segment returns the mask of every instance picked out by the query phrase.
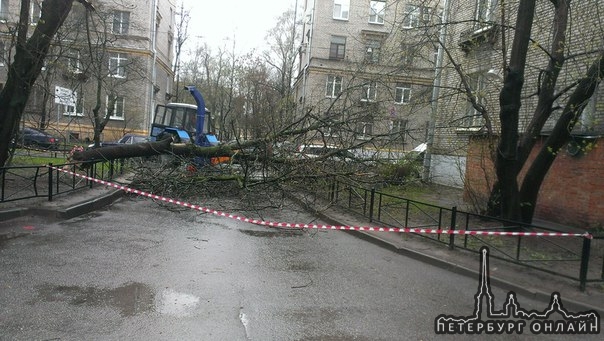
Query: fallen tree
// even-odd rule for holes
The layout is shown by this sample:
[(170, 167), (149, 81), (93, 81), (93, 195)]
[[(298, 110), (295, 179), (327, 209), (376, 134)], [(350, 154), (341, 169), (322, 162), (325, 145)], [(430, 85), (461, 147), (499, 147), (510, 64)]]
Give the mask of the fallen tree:
[(231, 147), (227, 145), (222, 145), (207, 147), (202, 147), (191, 144), (177, 143), (173, 143), (171, 139), (159, 140), (161, 141), (132, 144), (117, 145), (98, 148), (93, 148), (81, 151), (77, 151), (73, 153), (73, 161), (110, 160), (125, 158), (153, 156), (166, 154), (182, 156), (201, 157), (232, 157), (235, 153)]

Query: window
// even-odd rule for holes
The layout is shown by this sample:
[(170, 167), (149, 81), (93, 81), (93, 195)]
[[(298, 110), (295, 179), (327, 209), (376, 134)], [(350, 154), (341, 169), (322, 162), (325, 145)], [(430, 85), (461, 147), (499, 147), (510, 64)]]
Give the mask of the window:
[(369, 23), (379, 24), (383, 24), (384, 22), (385, 8), (385, 1), (383, 0), (381, 1), (370, 1), (370, 8)]
[(4, 41), (0, 41), (0, 66), (8, 65), (7, 64), (7, 53), (6, 44)]
[(399, 82), (396, 86), (395, 91), (395, 102), (398, 104), (408, 104), (410, 103), (411, 95), (411, 88), (410, 84), (400, 83)]
[(405, 7), (403, 17), (403, 28), (415, 28), (421, 25), (429, 25), (432, 21), (432, 8), (428, 7), (415, 5), (411, 4), (407, 4)]
[[(484, 90), (485, 85), (484, 82), (484, 77), (479, 73), (477, 73), (468, 75), (468, 83), (471, 89), (472, 89), (472, 93), (476, 96), (476, 100), (478, 104), (485, 105)], [(463, 126), (470, 127), (474, 127), (479, 126), (482, 122), (482, 115), (472, 104), (468, 99), (468, 106), (466, 112), (466, 116), (462, 119)]]
[(349, 16), (350, 0), (334, 0), (333, 17), (335, 19), (344, 20), (348, 20)]
[(78, 97), (78, 93), (75, 91), (71, 91), (70, 98), (64, 98), (61, 105), (63, 109), (63, 116), (72, 116), (83, 117), (83, 99), (80, 97)]
[(32, 0), (30, 3), (30, 24), (37, 24), (41, 16), (41, 7), (40, 2), (42, 1), (36, 0)]
[(363, 85), (363, 91), (361, 97), (361, 101), (368, 102), (372, 102), (376, 100), (377, 96), (377, 84), (374, 82), (370, 82)]
[(365, 60), (370, 63), (379, 63), (380, 59), (381, 46), (381, 42), (378, 40), (369, 40), (366, 45), (366, 56)]
[(345, 55), (346, 37), (338, 36), (331, 36), (331, 41), (329, 55), (329, 59), (344, 59)]
[(113, 16), (113, 25), (112, 32), (115, 34), (123, 35), (127, 35), (129, 31), (129, 24), (130, 12), (122, 11), (114, 11)]
[(421, 13), (420, 6), (410, 4), (406, 4), (405, 7), (403, 17), (403, 28), (413, 28), (418, 26), (419, 24), (419, 17)]
[(342, 76), (328, 75), (327, 79), (326, 88), (326, 97), (333, 98), (337, 97), (341, 92), (342, 90)]
[(358, 134), (357, 138), (361, 139), (365, 139), (370, 138), (372, 134), (373, 122), (373, 121), (370, 116), (363, 118), (356, 126), (356, 133)]
[(68, 54), (67, 59), (68, 57), (68, 71), (74, 73), (82, 73), (80, 59), (80, 54), (78, 50), (71, 50), (66, 54)]
[(497, 0), (477, 0), (476, 4), (475, 13), (475, 19), (479, 22), (486, 22), (491, 21), (493, 12), (496, 5)]
[(8, 19), (9, 15), (9, 0), (0, 0), (0, 20), (4, 21)]
[(401, 43), (401, 49), (400, 60), (402, 65), (406, 65), (407, 66), (413, 64), (415, 52), (415, 47), (413, 44), (405, 43)]
[(344, 120), (341, 112), (332, 113), (334, 112), (329, 112), (325, 114), (324, 120), (326, 124), (326, 130), (324, 131), (324, 135), (327, 136), (335, 137), (339, 136), (339, 131), (342, 124)]
[(393, 138), (399, 141), (403, 144), (405, 143), (406, 132), (407, 128), (408, 120), (404, 119), (395, 119), (390, 122), (391, 126), (391, 130), (390, 133), (392, 137)]
[(601, 133), (602, 129), (602, 124), (601, 113), (604, 106), (604, 102), (602, 102), (602, 94), (599, 90), (603, 88), (600, 82), (596, 87), (595, 91), (588, 101), (582, 114), (580, 117), (579, 126), (580, 131), (587, 132), (597, 133)]
[(126, 77), (126, 70), (125, 66), (127, 62), (127, 58), (126, 54), (122, 53), (112, 53), (109, 58), (109, 74), (111, 77), (124, 78)]
[(114, 99), (113, 106), (113, 110), (110, 114), (108, 109), (111, 105), (111, 100), (110, 96), (107, 96), (107, 110), (106, 115), (110, 115), (109, 119), (116, 120), (124, 120), (124, 113), (125, 101), (124, 97), (120, 96), (114, 96), (113, 99)]

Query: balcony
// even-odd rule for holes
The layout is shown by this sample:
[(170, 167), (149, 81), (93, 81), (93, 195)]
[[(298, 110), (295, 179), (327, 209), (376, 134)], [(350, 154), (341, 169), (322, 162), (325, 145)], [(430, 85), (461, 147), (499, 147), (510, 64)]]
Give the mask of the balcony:
[(496, 24), (492, 22), (484, 22), (480, 23), (477, 23), (474, 28), (461, 32), (460, 36), (459, 45), (463, 51), (467, 53), (472, 49), (487, 43), (492, 44), (496, 42), (497, 38), (498, 29)]

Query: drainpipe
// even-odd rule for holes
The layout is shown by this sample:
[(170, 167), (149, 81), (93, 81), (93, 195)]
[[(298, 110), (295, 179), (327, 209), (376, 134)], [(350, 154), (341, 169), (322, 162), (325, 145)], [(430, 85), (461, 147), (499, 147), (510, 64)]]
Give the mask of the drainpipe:
[(441, 21), (441, 26), (439, 36), (439, 43), (435, 68), (435, 74), (431, 99), (431, 110), (428, 131), (427, 141), (426, 143), (427, 147), (425, 153), (423, 167), (423, 173), (422, 177), (423, 181), (429, 181), (431, 173), (431, 163), (434, 140), (436, 120), (438, 107), (438, 100), (440, 91), (444, 53), (443, 45), (445, 42), (447, 35), (447, 27), (451, 0), (445, 0), (443, 14)]
[[(302, 106), (303, 110), (303, 114), (306, 113), (306, 104), (307, 82), (311, 57), (312, 40), (314, 33), (315, 9), (315, 0), (312, 0), (312, 7), (310, 19), (310, 33), (307, 44), (306, 49), (306, 64), (304, 68), (303, 75), (303, 81), (302, 90), (303, 101)], [(303, 37), (306, 32), (302, 32)]]
[(150, 30), (151, 36), (151, 50), (152, 54), (151, 77), (151, 82), (149, 92), (150, 97), (149, 102), (150, 107), (148, 111), (149, 112), (148, 121), (146, 125), (150, 134), (151, 130), (151, 126), (153, 122), (155, 107), (155, 91), (154, 89), (157, 77), (156, 73), (157, 53), (156, 49), (157, 31), (157, 0), (153, 0), (150, 14), (152, 17)]

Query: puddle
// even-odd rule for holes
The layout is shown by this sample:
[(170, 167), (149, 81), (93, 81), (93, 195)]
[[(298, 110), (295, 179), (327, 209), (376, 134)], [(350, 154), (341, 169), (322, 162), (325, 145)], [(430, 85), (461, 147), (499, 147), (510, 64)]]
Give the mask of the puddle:
[(300, 230), (276, 230), (272, 231), (254, 230), (238, 230), (242, 233), (250, 236), (267, 238), (286, 237), (298, 237), (304, 235), (304, 231)]
[(82, 305), (94, 307), (111, 306), (119, 310), (122, 316), (127, 317), (143, 313), (154, 311), (154, 292), (147, 286), (140, 283), (131, 282), (113, 289), (102, 289), (94, 287), (66, 286), (60, 286), (44, 285), (38, 289), (38, 299), (48, 302), (64, 302), (75, 306)]
[(150, 287), (142, 283), (130, 282), (119, 287), (110, 289), (105, 288), (73, 286), (56, 286), (48, 284), (39, 287), (37, 296), (32, 305), (35, 301), (54, 302), (64, 302), (70, 305), (77, 306), (102, 307), (109, 306), (118, 310), (123, 317), (129, 317), (149, 312), (156, 312), (176, 316), (187, 316), (196, 308), (200, 301), (199, 297), (184, 293), (177, 292), (171, 289), (164, 290), (160, 295), (156, 295)]
[(166, 289), (159, 295), (156, 303), (157, 305), (157, 311), (162, 314), (177, 316), (187, 316), (196, 308), (200, 301), (199, 297), (184, 293), (177, 292), (171, 289)]

